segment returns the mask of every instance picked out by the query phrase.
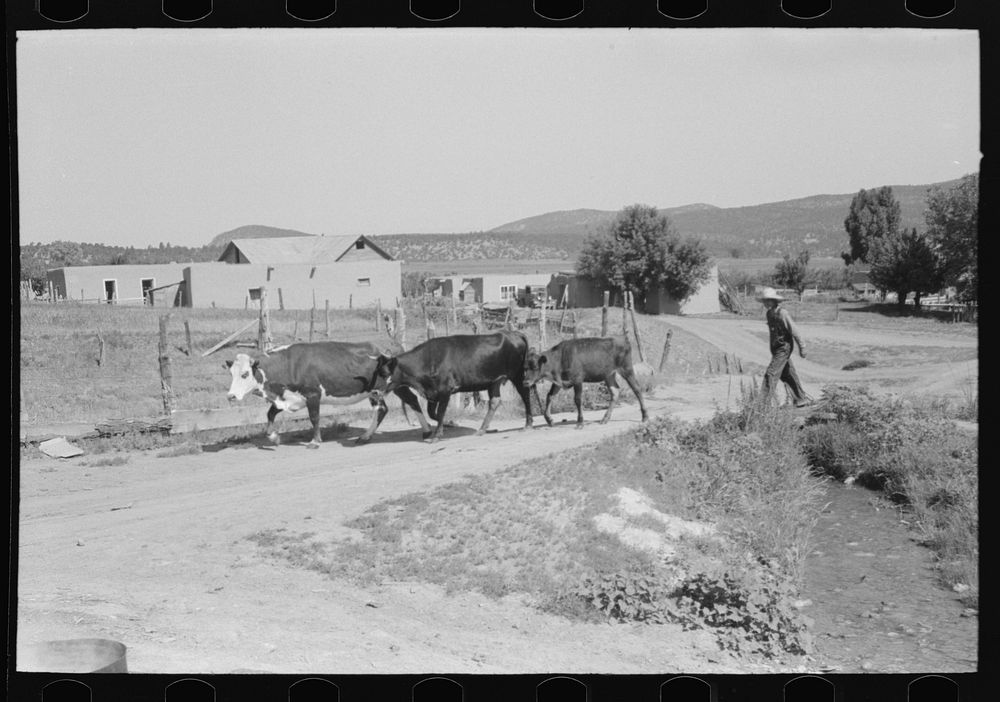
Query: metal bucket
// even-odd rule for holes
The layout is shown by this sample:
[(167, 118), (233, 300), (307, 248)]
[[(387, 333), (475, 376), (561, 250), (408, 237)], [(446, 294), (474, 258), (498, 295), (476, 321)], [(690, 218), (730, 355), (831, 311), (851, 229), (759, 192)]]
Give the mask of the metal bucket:
[(126, 673), (126, 647), (121, 643), (112, 640), (96, 638), (47, 641), (26, 646), (18, 650), (17, 670), (25, 672), (96, 673)]

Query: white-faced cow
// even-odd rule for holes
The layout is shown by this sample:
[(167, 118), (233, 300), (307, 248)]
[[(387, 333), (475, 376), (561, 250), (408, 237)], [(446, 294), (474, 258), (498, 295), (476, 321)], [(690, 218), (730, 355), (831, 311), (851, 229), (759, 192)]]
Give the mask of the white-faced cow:
[[(283, 410), (295, 411), (306, 407), (313, 429), (313, 437), (307, 446), (316, 449), (321, 442), (319, 407), (321, 403), (347, 405), (369, 400), (373, 407), (372, 424), (356, 441), (363, 444), (371, 438), (388, 410), (381, 394), (371, 394), (376, 374), (378, 349), (373, 343), (330, 342), (300, 343), (276, 349), (266, 356), (255, 360), (244, 354), (238, 354), (235, 360), (226, 362), (233, 379), (227, 396), (230, 402), (240, 400), (252, 393), (263, 397), (271, 403), (267, 413), (267, 436), (276, 444), (281, 442), (275, 426), (275, 417)], [(414, 394), (405, 387), (395, 392), (405, 404), (416, 411), (425, 435), (430, 436), (430, 427)]]
[(550, 427), (553, 423), (550, 413), (551, 401), (560, 389), (572, 387), (577, 411), (577, 429), (583, 428), (582, 397), (583, 382), (605, 382), (611, 394), (611, 401), (600, 424), (608, 423), (620, 393), (617, 376), (624, 378), (638, 399), (641, 411), (642, 421), (647, 421), (648, 416), (640, 388), (635, 376), (629, 342), (625, 336), (595, 337), (565, 340), (540, 354), (533, 348), (526, 354), (524, 381), (525, 389), (543, 380), (550, 380), (552, 384), (545, 401), (544, 416)]
[(486, 415), (477, 435), (485, 433), (500, 402), (500, 388), (505, 381), (511, 381), (524, 402), (526, 417), (526, 428), (532, 425), (529, 388), (523, 384), (524, 362), (528, 346), (526, 336), (520, 332), (502, 331), (486, 335), (455, 335), (432, 338), (409, 351), (395, 356), (380, 354), (378, 358), (378, 374), (381, 378), (383, 391), (398, 391), (403, 388), (411, 388), (426, 398), (428, 416), (438, 422), (430, 441), (438, 441), (442, 435), (444, 419), (451, 394), (458, 392), (488, 391), (489, 403)]

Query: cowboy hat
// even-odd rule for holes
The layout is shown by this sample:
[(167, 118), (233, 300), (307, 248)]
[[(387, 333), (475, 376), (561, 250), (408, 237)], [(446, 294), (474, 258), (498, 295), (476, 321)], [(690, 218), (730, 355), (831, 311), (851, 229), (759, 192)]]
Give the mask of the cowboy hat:
[(764, 300), (771, 300), (782, 301), (786, 299), (779, 295), (778, 295), (775, 289), (771, 287), (764, 287), (757, 299)]

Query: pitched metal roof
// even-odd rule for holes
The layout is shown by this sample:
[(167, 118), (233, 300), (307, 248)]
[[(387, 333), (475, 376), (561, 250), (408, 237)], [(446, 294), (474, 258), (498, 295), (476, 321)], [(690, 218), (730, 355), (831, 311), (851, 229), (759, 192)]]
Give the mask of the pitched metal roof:
[(365, 245), (389, 260), (393, 258), (365, 236), (345, 235), (347, 236), (312, 236), (242, 239), (233, 239), (221, 255), (219, 260), (225, 260), (233, 248), (238, 249), (242, 259), (255, 264), (311, 263), (320, 264), (338, 262), (360, 239), (365, 241)]

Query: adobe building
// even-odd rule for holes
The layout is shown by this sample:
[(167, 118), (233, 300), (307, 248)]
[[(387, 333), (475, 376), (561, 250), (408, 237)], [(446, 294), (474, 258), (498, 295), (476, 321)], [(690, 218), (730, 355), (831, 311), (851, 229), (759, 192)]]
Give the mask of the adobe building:
[(322, 308), (328, 301), (331, 308), (346, 308), (373, 305), (378, 301), (385, 305), (393, 305), (401, 295), (401, 264), (365, 236), (305, 236), (234, 240), (227, 245), (218, 262), (189, 264), (184, 271), (186, 305), (193, 307), (243, 307), (260, 298), (260, 288), (266, 286), (270, 306), (291, 309), (309, 309), (315, 304)]
[[(644, 312), (648, 314), (663, 314), (686, 315), (720, 313), (719, 294), (718, 266), (712, 265), (707, 281), (701, 285), (697, 291), (684, 300), (676, 300), (667, 293), (656, 288), (647, 291)], [(591, 278), (568, 271), (558, 273), (552, 276), (549, 286), (549, 295), (562, 307), (564, 299), (567, 306), (579, 308), (602, 307), (604, 290), (607, 289)], [(620, 293), (610, 289), (610, 305), (621, 306)]]
[(149, 304), (151, 291), (156, 303), (171, 306), (184, 304), (180, 298), (178, 288), (184, 277), (183, 272), (187, 264), (135, 264), (84, 266), (71, 266), (47, 270), (47, 277), (55, 299), (76, 300), (88, 302), (105, 302), (111, 304), (138, 305)]

